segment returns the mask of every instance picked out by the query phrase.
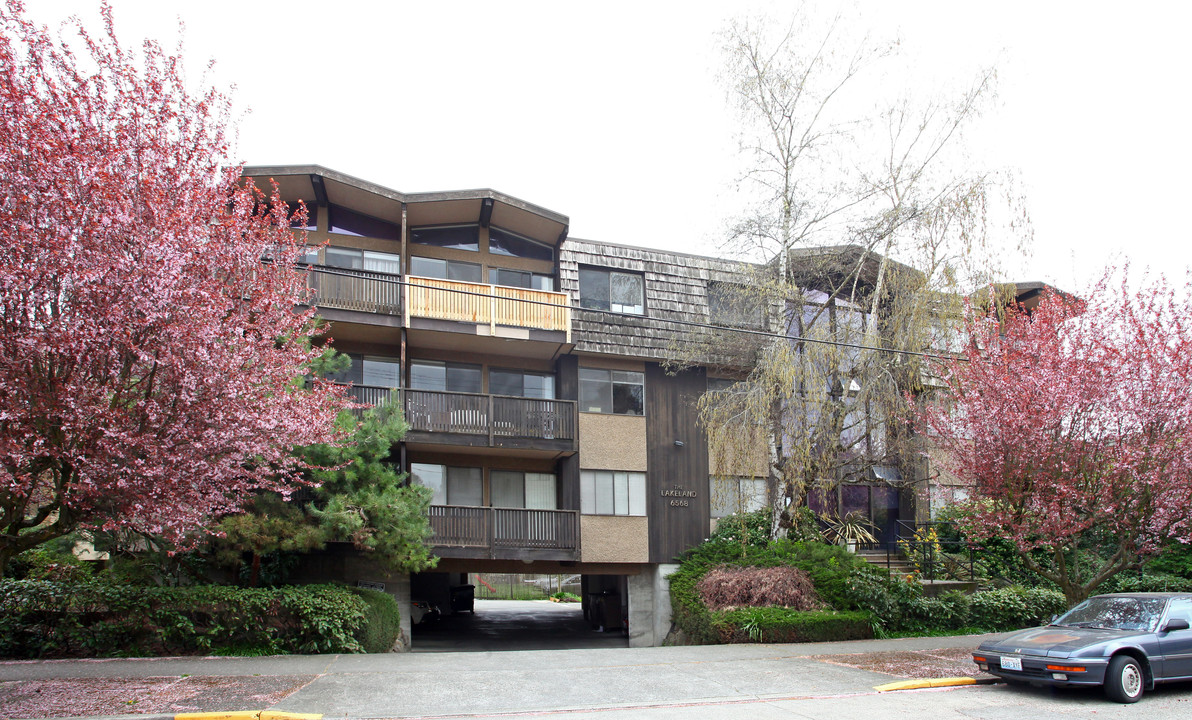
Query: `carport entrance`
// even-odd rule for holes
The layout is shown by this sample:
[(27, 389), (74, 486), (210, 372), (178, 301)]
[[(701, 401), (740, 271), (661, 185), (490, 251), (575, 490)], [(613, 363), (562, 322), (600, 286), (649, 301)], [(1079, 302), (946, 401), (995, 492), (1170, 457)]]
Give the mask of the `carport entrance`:
[(544, 600), (495, 600), (475, 599), (475, 613), (462, 612), (446, 615), (437, 620), (430, 620), (413, 627), (412, 652), (506, 651), (607, 648), (628, 648), (628, 634), (622, 629), (606, 632), (596, 632), (585, 618), (580, 603), (557, 603)]

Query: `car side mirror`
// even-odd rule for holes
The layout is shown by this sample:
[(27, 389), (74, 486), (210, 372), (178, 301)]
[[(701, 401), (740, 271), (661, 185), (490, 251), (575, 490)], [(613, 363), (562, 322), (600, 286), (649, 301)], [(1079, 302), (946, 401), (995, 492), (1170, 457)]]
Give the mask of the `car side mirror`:
[(1190, 628), (1188, 620), (1181, 618), (1173, 618), (1167, 622), (1163, 629), (1164, 632), (1169, 632), (1179, 630), (1186, 630)]
[(1055, 621), (1059, 618), (1059, 614), (1052, 614), (1049, 620), (1049, 625), (1051, 625), (1055, 624)]

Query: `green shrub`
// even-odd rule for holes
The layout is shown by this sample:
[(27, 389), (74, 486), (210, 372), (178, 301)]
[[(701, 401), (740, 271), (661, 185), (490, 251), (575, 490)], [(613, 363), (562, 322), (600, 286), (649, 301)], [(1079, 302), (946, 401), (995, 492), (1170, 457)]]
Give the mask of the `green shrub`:
[(713, 613), (711, 623), (717, 633), (719, 641), (727, 643), (760, 642), (771, 643), (815, 642), (866, 639), (873, 637), (869, 613), (857, 611), (798, 611), (781, 607), (751, 607)]
[(716, 528), (708, 542), (722, 542), (755, 547), (764, 547), (769, 543), (771, 536), (771, 517), (768, 509), (745, 513), (735, 513), (721, 518), (717, 521)]
[(1067, 610), (1068, 604), (1063, 594), (1057, 591), (1039, 588), (1025, 588), (1013, 586), (976, 593), (971, 599), (969, 625), (989, 631), (1001, 631), (1046, 624), (1053, 615), (1060, 614)]
[(371, 589), (354, 587), (349, 590), (366, 603), (365, 618), (357, 634), (357, 637), (366, 653), (384, 653), (391, 652), (401, 635), (399, 606), (393, 596), (387, 593)]
[(359, 652), (364, 650), (357, 636), (365, 624), (367, 603), (342, 586), (320, 585), (266, 589), (247, 589), (217, 586), (194, 586), (178, 588), (127, 586), (98, 583), (62, 583), (28, 580), (0, 582), (0, 657), (82, 657), (209, 653), (244, 654)]
[[(679, 570), (670, 577), (673, 621), (693, 643), (723, 643), (724, 634), (720, 626), (727, 620), (720, 616), (714, 616), (700, 599), (696, 584), (716, 566), (765, 567), (788, 566), (807, 572), (820, 599), (833, 610), (858, 612), (866, 618), (867, 633), (872, 633), (872, 625), (881, 625), (882, 611), (898, 616), (898, 597), (919, 592), (918, 586), (902, 588), (887, 579), (885, 574), (841, 547), (814, 542), (784, 540), (774, 541), (764, 547), (744, 546), (714, 538), (687, 552), (682, 558)], [(750, 632), (743, 630), (747, 638)]]
[(1096, 589), (1097, 594), (1124, 592), (1192, 592), (1192, 579), (1171, 574), (1163, 573), (1147, 573), (1131, 575), (1120, 574), (1111, 578)]

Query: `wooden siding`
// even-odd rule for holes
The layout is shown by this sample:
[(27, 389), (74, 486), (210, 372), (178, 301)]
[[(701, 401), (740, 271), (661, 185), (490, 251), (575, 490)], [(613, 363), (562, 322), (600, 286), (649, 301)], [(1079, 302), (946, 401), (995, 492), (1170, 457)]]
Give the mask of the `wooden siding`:
[(709, 471), (706, 434), (698, 422), (696, 402), (707, 386), (706, 375), (702, 367), (669, 376), (657, 363), (648, 363), (646, 369), (646, 404), (648, 460), (647, 485), (647, 516), (649, 520), (650, 563), (670, 563), (679, 553), (705, 540), (710, 526), (710, 507), (708, 493)]
[[(563, 245), (560, 256), (560, 290), (570, 295), (575, 309), (572, 320), (572, 337), (576, 351), (654, 359), (674, 358), (678, 347), (699, 338), (700, 330), (671, 322), (675, 320), (705, 324), (709, 322), (707, 286), (709, 282), (742, 281), (755, 266), (726, 260), (648, 249), (570, 239)], [(644, 316), (585, 310), (580, 307), (579, 270), (581, 265), (640, 273), (644, 279)]]

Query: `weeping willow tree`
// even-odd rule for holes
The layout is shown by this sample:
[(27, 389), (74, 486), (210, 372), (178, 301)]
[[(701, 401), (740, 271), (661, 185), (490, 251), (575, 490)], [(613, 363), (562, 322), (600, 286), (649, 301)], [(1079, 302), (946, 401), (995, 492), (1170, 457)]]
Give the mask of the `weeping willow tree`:
[(896, 487), (923, 474), (914, 429), (902, 419), (907, 397), (924, 392), (923, 355), (946, 351), (952, 319), (959, 318), (963, 294), (1000, 276), (992, 241), (1011, 244), (1002, 251), (1017, 256), (1031, 229), (1024, 209), (1005, 173), (973, 172), (963, 152), (963, 135), (992, 91), (993, 71), (983, 71), (955, 95), (918, 98), (897, 91), (910, 87), (910, 78), (900, 74), (898, 44), (848, 39), (845, 21), (800, 15), (783, 24), (767, 18), (736, 20), (723, 32), (726, 86), (739, 114), (742, 155), (750, 160), (740, 180), (750, 206), (728, 228), (723, 249), (744, 261), (737, 278), (714, 284), (709, 296), (711, 323), (724, 325), (676, 348), (677, 363), (699, 363), (735, 383), (721, 383), (701, 399), (699, 410), (708, 432), (714, 479), (733, 485), (743, 475), (757, 478), (772, 513), (775, 534), (797, 527), (808, 493), (881, 468), (897, 468), (877, 479)]

